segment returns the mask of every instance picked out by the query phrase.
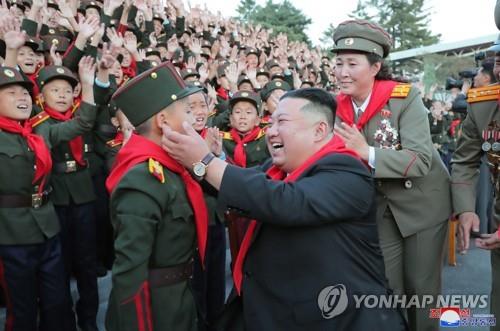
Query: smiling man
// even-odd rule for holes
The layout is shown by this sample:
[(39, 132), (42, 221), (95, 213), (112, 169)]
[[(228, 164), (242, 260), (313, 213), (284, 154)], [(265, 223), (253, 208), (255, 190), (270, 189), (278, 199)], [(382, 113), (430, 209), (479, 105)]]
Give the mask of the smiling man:
[[(212, 157), (204, 141), (188, 124), (184, 125), (187, 134), (180, 134), (164, 126), (163, 147), (175, 158), (219, 191), (218, 202), (221, 207), (238, 210), (240, 214), (254, 219), (250, 224), (234, 264), (233, 276), (236, 292), (241, 295), (243, 311), (236, 309), (237, 313), (229, 318), (232, 324), (225, 329), (265, 330), (365, 330), (383, 324), (383, 330), (403, 330), (405, 326), (402, 317), (397, 310), (356, 308), (353, 294), (369, 294), (382, 295), (388, 293), (382, 256), (378, 244), (375, 209), (375, 192), (370, 172), (355, 153), (344, 148), (342, 142), (332, 135), (336, 106), (331, 94), (319, 89), (305, 89), (289, 92), (282, 97), (267, 133), (267, 143), (273, 163), (261, 168), (246, 169), (230, 165), (219, 159)], [(331, 305), (333, 297), (324, 294), (328, 286), (337, 286), (343, 304)]]

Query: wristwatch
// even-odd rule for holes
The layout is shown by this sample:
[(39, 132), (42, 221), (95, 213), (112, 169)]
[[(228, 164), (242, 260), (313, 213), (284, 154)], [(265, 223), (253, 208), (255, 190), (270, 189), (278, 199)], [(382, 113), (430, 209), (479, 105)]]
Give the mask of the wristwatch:
[(206, 170), (208, 165), (215, 157), (213, 153), (208, 153), (202, 160), (193, 164), (193, 172), (195, 176), (201, 179), (203, 179), (206, 174)]

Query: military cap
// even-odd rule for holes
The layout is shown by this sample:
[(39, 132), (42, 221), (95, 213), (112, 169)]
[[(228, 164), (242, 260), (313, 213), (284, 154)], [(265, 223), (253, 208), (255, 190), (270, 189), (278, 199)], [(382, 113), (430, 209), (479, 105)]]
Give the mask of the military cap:
[(57, 9), (55, 10), (59, 10), (59, 6), (57, 4), (54, 0), (48, 0), (47, 3), (47, 7)]
[(33, 88), (33, 83), (26, 77), (21, 74), (20, 71), (15, 68), (7, 67), (0, 67), (0, 88), (10, 85), (15, 84), (23, 86), (31, 92)]
[(30, 47), (34, 52), (42, 52), (44, 51), (44, 47), (43, 42), (42, 40), (36, 37), (27, 36), (24, 46)]
[(181, 75), (184, 80), (188, 78), (189, 77), (195, 77), (200, 78), (200, 76), (197, 70), (190, 69), (186, 69), (181, 71)]
[(487, 51), (500, 52), (500, 34), (499, 34), (496, 40), (492, 46), (487, 49)]
[(41, 37), (42, 41), (43, 41), (44, 51), (50, 51), (50, 49), (52, 45), (56, 45), (56, 51), (59, 52), (66, 52), (69, 46), (69, 39), (65, 37), (56, 35), (46, 35)]
[(47, 66), (42, 68), (39, 72), (37, 76), (37, 83), (40, 88), (44, 88), (42, 87), (54, 79), (61, 79), (66, 81), (74, 88), (78, 84), (78, 80), (75, 76), (71, 71), (71, 70), (63, 66)]
[(248, 48), (246, 51), (246, 56), (250, 55), (251, 54), (255, 54), (253, 55), (259, 56), (259, 51), (255, 48)]
[(267, 76), (268, 78), (270, 77), (270, 73), (265, 69), (263, 68), (259, 68), (257, 71), (256, 76), (263, 75)]
[(263, 101), (266, 101), (274, 90), (279, 90), (288, 91), (291, 89), (289, 84), (288, 83), (276, 80), (271, 80), (273, 81), (268, 82), (261, 91), (260, 94)]
[(215, 23), (211, 22), (207, 25), (209, 26), (207, 27), (214, 28), (216, 27)]
[(31, 8), (32, 6), (32, 0), (23, 0), (22, 2), (25, 7)]
[(250, 79), (247, 75), (240, 75), (240, 77), (238, 79), (237, 83), (237, 87), (238, 87), (242, 84), (246, 82), (247, 82), (253, 85)]
[(21, 9), (23, 12), (27, 9), (26, 8), (24, 4), (21, 0), (11, 0), (10, 2), (10, 6), (13, 6), (14, 5)]
[(257, 112), (259, 111), (261, 103), (261, 99), (258, 94), (250, 91), (240, 91), (235, 93), (229, 101), (229, 108), (232, 109), (236, 103), (240, 102), (241, 101), (246, 101), (250, 102), (256, 106)]
[(332, 51), (337, 52), (344, 50), (353, 50), (376, 54), (384, 58), (388, 56), (392, 44), (390, 35), (381, 27), (377, 24), (364, 20), (349, 20), (341, 23), (338, 26), (335, 30), (333, 37), (335, 45)]
[(284, 80), (285, 78), (284, 74), (282, 73), (276, 73), (272, 75), (271, 80)]
[(161, 53), (155, 48), (147, 48), (145, 51), (145, 55), (146, 57), (150, 56), (155, 55), (161, 58)]
[(100, 12), (102, 7), (101, 6), (97, 1), (89, 1), (85, 3), (84, 4), (84, 8), (85, 10), (89, 8), (93, 8)]
[[(199, 88), (188, 88), (171, 63), (165, 62), (158, 66), (146, 71), (130, 80), (119, 88), (112, 97), (118, 108), (122, 110), (127, 117), (134, 126), (139, 125), (159, 112), (174, 102), (199, 91)], [(144, 102), (146, 94), (148, 97), (148, 102)]]
[(212, 58), (211, 57), (211, 52), (205, 49), (202, 49), (201, 53), (199, 54), (202, 56), (207, 58), (208, 59)]
[(157, 20), (158, 21), (162, 24), (164, 23), (164, 20), (160, 14), (156, 13), (153, 16), (153, 20)]
[(279, 66), (280, 66), (279, 62), (275, 59), (273, 59), (266, 62), (266, 67), (269, 71), (272, 67)]
[(304, 81), (303, 79), (300, 87), (301, 89), (305, 83), (306, 84), (310, 86), (310, 87), (314, 87), (315, 85), (316, 84), (312, 81), (308, 79), (305, 79)]
[(207, 40), (203, 40), (201, 43), (201, 47), (203, 48), (207, 48), (211, 49), (212, 45), (212, 43), (211, 42)]

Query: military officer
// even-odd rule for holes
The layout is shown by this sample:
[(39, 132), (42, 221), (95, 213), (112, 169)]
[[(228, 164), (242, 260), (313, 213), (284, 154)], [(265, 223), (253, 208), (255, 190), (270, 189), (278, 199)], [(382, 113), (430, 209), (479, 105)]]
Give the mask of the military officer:
[(252, 167), (261, 164), (269, 158), (269, 152), (266, 146), (264, 130), (259, 127), (260, 120), (259, 111), (261, 102), (259, 96), (255, 93), (247, 91), (241, 91), (234, 94), (229, 103), (231, 113), (230, 115), (231, 131), (223, 133), (223, 146), (226, 152), (228, 160), (232, 163), (241, 167)]
[[(410, 295), (438, 295), (441, 290), (441, 280), (442, 260), (447, 231), (447, 221), (451, 213), (451, 203), (448, 173), (432, 143), (427, 113), (418, 91), (409, 85), (401, 84), (391, 80), (384, 59), (389, 53), (391, 44), (389, 34), (376, 24), (361, 20), (351, 20), (340, 23), (334, 34), (336, 61), (335, 74), (342, 90), (337, 99), (338, 103), (336, 133), (344, 139), (347, 147), (355, 150), (370, 166), (376, 181), (377, 193), (377, 221), (381, 247), (384, 257), (386, 272), (390, 285), (396, 293)], [(408, 309), (408, 319), (411, 330), (438, 330), (438, 323), (428, 317), (428, 309)]]
[[(38, 130), (39, 135), (33, 134), (32, 128), (39, 119), (35, 117), (28, 121), (32, 108), (32, 100), (28, 92), (33, 86), (31, 82), (27, 82), (15, 68), (3, 67), (0, 72), (0, 99), (2, 103), (0, 109), (0, 156), (2, 167), (0, 167), (0, 255), (1, 283), (7, 298), (7, 307), (6, 330), (75, 330), (74, 323), (65, 324), (74, 317), (68, 310), (69, 298), (59, 236), (60, 227), (51, 197), (51, 188), (48, 181), (52, 168), (52, 161), (49, 148), (74, 138), (91, 129), (95, 118), (94, 99), (90, 96), (84, 99), (79, 118), (51, 126), (43, 130)], [(93, 82), (93, 74), (91, 62), (80, 63), (80, 79), (86, 83)]]
[[(500, 217), (499, 184), (498, 172), (500, 168), (500, 115), (498, 104), (498, 99), (500, 95), (500, 84), (497, 84), (479, 88), (470, 89), (468, 93), (468, 110), (467, 115), (462, 125), (462, 133), (458, 141), (456, 150), (452, 158), (452, 195), (454, 212), (458, 219), (459, 248), (466, 251), (470, 246), (470, 238), (471, 232), (480, 233), (480, 217), (475, 213), (476, 191), (476, 184), (478, 180), (481, 158), (486, 154), (496, 196), (494, 206), (492, 232), (497, 231)], [(475, 242), (480, 248), (491, 249), (492, 286), (490, 301), (491, 313), (497, 317), (500, 316), (500, 259), (499, 232), (485, 235), (483, 239), (479, 239)], [(498, 40), (489, 50), (495, 52), (495, 69), (497, 70), (500, 59), (500, 44)], [(495, 10), (495, 20), (500, 23), (500, 11)], [(500, 330), (498, 323), (496, 327), (492, 327), (492, 330)]]
[[(208, 214), (201, 187), (189, 172), (160, 148), (162, 131), (161, 125), (166, 124), (175, 130), (182, 131), (182, 122), (194, 122), (186, 97), (200, 89), (188, 88), (171, 64), (164, 63), (130, 80), (113, 95), (113, 99), (135, 128), (137, 133), (133, 135), (117, 154), (114, 167), (107, 181), (107, 187), (110, 194), (110, 214), (115, 233), (115, 260), (112, 270), (112, 287), (106, 319), (106, 327), (108, 331), (141, 330), (197, 330), (197, 312), (192, 293), (188, 285), (193, 266), (192, 261), (197, 241), (201, 263), (204, 263), (207, 236)], [(145, 94), (150, 95), (150, 103), (143, 103)]]

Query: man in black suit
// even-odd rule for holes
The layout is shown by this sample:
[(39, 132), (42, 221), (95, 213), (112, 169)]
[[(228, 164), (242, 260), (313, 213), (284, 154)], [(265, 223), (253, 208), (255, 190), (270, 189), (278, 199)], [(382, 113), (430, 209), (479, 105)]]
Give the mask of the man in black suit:
[(402, 316), (397, 309), (380, 309), (356, 308), (354, 295), (389, 295), (375, 219), (375, 191), (370, 172), (355, 153), (345, 148), (343, 142), (333, 134), (336, 104), (332, 96), (323, 90), (311, 88), (288, 92), (282, 97), (277, 110), (272, 116), (272, 123), (267, 132), (267, 141), (273, 165), (269, 167), (245, 169), (230, 165), (211, 156), (203, 140), (186, 124), (186, 135), (173, 132), (168, 127), (164, 127), (163, 147), (171, 155), (219, 190), (219, 205), (237, 210), (243, 215), (256, 220), (251, 222), (234, 265), (233, 276), (237, 293), (241, 295), (243, 312), (239, 320), (246, 330), (401, 330), (406, 328)]

